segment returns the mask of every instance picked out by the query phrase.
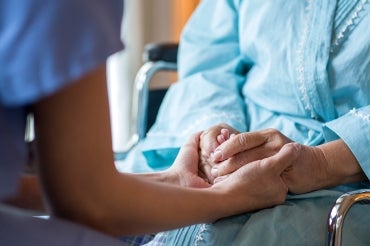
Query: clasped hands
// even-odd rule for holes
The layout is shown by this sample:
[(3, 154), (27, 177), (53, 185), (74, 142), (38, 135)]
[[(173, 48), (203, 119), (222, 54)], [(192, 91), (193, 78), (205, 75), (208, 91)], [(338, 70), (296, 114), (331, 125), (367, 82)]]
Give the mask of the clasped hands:
[(183, 145), (173, 165), (165, 172), (166, 180), (183, 187), (198, 188), (204, 188), (225, 198), (224, 203), (234, 205), (227, 207), (232, 210), (229, 214), (248, 211), (274, 206), (284, 202), (288, 193), (306, 193), (324, 187), (328, 176), (327, 165), (324, 153), (320, 148), (301, 145), (292, 141), (277, 130), (270, 129), (252, 132), (240, 133), (227, 125), (221, 124), (194, 135)]
[[(245, 165), (256, 165), (257, 163), (264, 162), (271, 166), (271, 172), (277, 171), (290, 192), (295, 193), (303, 193), (312, 191), (326, 185), (322, 184), (328, 174), (326, 169), (327, 163), (324, 154), (320, 148), (302, 145), (294, 142), (275, 129), (269, 129), (258, 131), (241, 133), (226, 124), (219, 124), (203, 132), (200, 136), (199, 152), (200, 160), (199, 172), (201, 176), (211, 184), (215, 184), (226, 179), (233, 173), (237, 171)], [(295, 155), (290, 151), (283, 150), (294, 148)], [(279, 167), (273, 170), (273, 166)]]

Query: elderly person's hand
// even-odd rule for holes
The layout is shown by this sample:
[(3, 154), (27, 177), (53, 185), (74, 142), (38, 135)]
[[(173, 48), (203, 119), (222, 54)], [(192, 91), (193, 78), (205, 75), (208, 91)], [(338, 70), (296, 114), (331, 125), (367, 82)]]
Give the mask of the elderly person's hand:
[[(226, 175), (233, 172), (246, 164), (256, 160), (260, 160), (275, 155), (286, 144), (292, 142), (291, 140), (275, 129), (267, 129), (265, 130), (235, 134), (229, 134), (231, 137), (225, 141), (218, 147), (214, 151), (211, 155), (212, 168), (209, 172), (213, 178)], [(229, 135), (220, 131), (219, 135), (225, 136)], [(222, 130), (227, 132), (227, 129)]]
[[(300, 149), (299, 154), (287, 169), (282, 174), (282, 178), (287, 185), (290, 192), (300, 194), (320, 189), (353, 182), (368, 180), (353, 154), (343, 140), (337, 140), (314, 147), (302, 145), (295, 143)], [(216, 178), (214, 183), (224, 179), (231, 173), (243, 166), (255, 160), (275, 155), (281, 148), (292, 141), (276, 130), (269, 129), (264, 131), (241, 133), (231, 137), (217, 148), (213, 155), (214, 161), (219, 163), (214, 165), (211, 171), (212, 175)], [(226, 136), (227, 134), (219, 132), (219, 135)]]
[(200, 136), (199, 151), (200, 161), (199, 172), (201, 176), (208, 180), (208, 182), (212, 184), (214, 178), (211, 174), (212, 167), (215, 163), (213, 160), (212, 155), (215, 149), (221, 144), (225, 141), (230, 138), (231, 135), (239, 133), (239, 132), (226, 124), (218, 124), (202, 132)]
[[(296, 147), (300, 149), (299, 154), (284, 171), (282, 174), (282, 178), (288, 187), (290, 192), (295, 193), (302, 193), (311, 191), (319, 188), (326, 187), (325, 183), (329, 180), (326, 160), (321, 148), (302, 145), (295, 143)], [(250, 161), (243, 163), (248, 158), (258, 158), (259, 155), (249, 156), (236, 158), (237, 155), (242, 156), (255, 148), (250, 148), (250, 144), (246, 144), (246, 138), (247, 136), (250, 143), (253, 136), (257, 138), (263, 136), (256, 133), (245, 133), (232, 137), (224, 144), (217, 149), (215, 156), (216, 159), (221, 160), (228, 158), (215, 166), (219, 175), (215, 178), (214, 182), (216, 183), (228, 177), (233, 172), (246, 164), (250, 165)], [(279, 149), (280, 144), (285, 145), (283, 140), (278, 144), (276, 145), (276, 149)], [(262, 146), (258, 145), (256, 151), (259, 148), (265, 148)], [(254, 140), (255, 143), (260, 142), (261, 140)], [(275, 155), (273, 150), (270, 155)], [(276, 138), (281, 140), (281, 136)]]
[(350, 183), (368, 180), (353, 154), (343, 140), (337, 140), (314, 147), (302, 145), (300, 153), (290, 167), (283, 172), (282, 176), (285, 182), (288, 186), (291, 193), (304, 193), (323, 188), (335, 186)]
[(327, 161), (325, 156), (321, 148), (309, 146), (301, 145), (301, 150), (299, 155), (295, 161), (283, 172), (282, 176), (285, 182), (288, 186), (290, 192), (298, 194), (300, 193), (304, 193), (330, 186), (330, 175)]
[[(284, 202), (288, 191), (288, 187), (282, 178), (282, 173), (298, 158), (300, 151), (300, 145), (293, 143), (285, 145), (278, 153), (270, 157), (259, 160), (253, 161), (230, 174), (218, 178), (216, 183), (211, 185), (198, 174), (199, 162), (199, 151), (198, 153), (200, 133), (198, 133), (189, 138), (187, 142), (182, 147), (173, 165), (168, 169), (162, 173), (161, 178), (168, 183), (185, 187), (200, 188), (221, 194), (225, 204), (235, 204), (235, 206), (225, 208), (229, 215), (273, 206)], [(223, 204), (218, 204), (223, 210)]]

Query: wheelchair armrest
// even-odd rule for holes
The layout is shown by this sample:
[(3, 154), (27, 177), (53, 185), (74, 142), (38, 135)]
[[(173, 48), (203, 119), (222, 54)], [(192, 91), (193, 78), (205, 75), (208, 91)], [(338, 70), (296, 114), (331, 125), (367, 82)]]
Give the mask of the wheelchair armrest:
[(149, 85), (154, 75), (160, 71), (177, 71), (177, 61), (178, 43), (151, 43), (147, 45), (146, 44), (143, 56), (145, 62), (138, 72), (135, 80), (133, 96), (132, 118), (134, 138), (138, 141), (144, 138), (148, 129), (148, 119), (149, 111), (152, 110), (151, 105), (149, 105)]
[(342, 244), (341, 243), (342, 229), (345, 217), (350, 208), (356, 203), (370, 203), (370, 189), (363, 189), (359, 190), (353, 191), (344, 194), (338, 198), (333, 206), (329, 215), (328, 222), (328, 245), (332, 246), (334, 245), (338, 246)]
[(150, 43), (145, 46), (143, 57), (144, 62), (148, 62), (152, 61), (153, 62), (160, 61), (173, 63), (177, 63), (178, 45), (177, 43), (159, 43), (161, 44), (154, 43)]

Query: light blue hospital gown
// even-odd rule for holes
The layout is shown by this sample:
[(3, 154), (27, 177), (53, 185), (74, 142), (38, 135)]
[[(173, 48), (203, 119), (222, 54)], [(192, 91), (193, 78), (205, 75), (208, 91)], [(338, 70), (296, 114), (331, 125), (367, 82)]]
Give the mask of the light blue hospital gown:
[[(370, 178), (370, 2), (365, 0), (276, 0), (272, 1), (248, 0), (203, 0), (185, 28), (181, 40), (179, 59), (179, 82), (171, 87), (163, 103), (157, 120), (145, 140), (128, 157), (127, 162), (117, 166), (123, 171), (140, 172), (163, 169), (169, 166), (184, 140), (192, 133), (222, 122), (226, 123), (241, 131), (251, 131), (267, 128), (276, 128), (293, 140), (306, 145), (317, 145), (339, 138), (343, 139), (352, 151), (366, 175)], [(342, 192), (358, 188), (369, 187), (369, 182), (364, 182), (296, 196), (289, 196), (286, 202), (282, 205), (248, 214), (227, 218), (211, 224), (195, 225), (166, 233), (168, 245), (323, 245), (326, 237), (326, 222), (330, 207)], [(352, 245), (370, 245), (370, 209), (363, 205), (357, 205), (345, 223), (344, 240)]]
[[(18, 178), (26, 161), (26, 148), (24, 140), (26, 117), (26, 106), (54, 93), (67, 85), (67, 82), (73, 81), (95, 68), (105, 63), (108, 56), (123, 48), (120, 36), (123, 6), (123, 0), (51, 0), (47, 1), (37, 0), (0, 0), (0, 199), (7, 198), (16, 191)], [(105, 236), (81, 226), (55, 219), (39, 220), (11, 212), (0, 203), (0, 245), (122, 245), (119, 241)]]

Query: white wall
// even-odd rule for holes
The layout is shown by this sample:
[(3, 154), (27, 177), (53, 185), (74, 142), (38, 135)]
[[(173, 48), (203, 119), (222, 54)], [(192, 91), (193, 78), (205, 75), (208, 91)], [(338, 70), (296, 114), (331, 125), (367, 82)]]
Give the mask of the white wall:
[(123, 151), (127, 148), (126, 144), (130, 138), (130, 118), (132, 87), (136, 73), (142, 64), (142, 55), (144, 44), (151, 42), (165, 42), (172, 41), (171, 11), (172, 7), (172, 0), (125, 0), (125, 10), (123, 22), (122, 33), (123, 40), (125, 44), (125, 50), (116, 54), (109, 58), (108, 63), (108, 70), (109, 92), (111, 107), (113, 146), (114, 151)]

